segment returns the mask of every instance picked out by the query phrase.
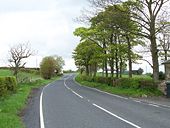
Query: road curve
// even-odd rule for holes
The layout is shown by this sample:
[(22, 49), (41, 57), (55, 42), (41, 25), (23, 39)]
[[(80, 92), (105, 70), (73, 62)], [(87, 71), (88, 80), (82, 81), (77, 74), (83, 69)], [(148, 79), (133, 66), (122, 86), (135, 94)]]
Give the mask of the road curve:
[(42, 111), (39, 113), (43, 116), (41, 120), (41, 128), (170, 128), (170, 108), (165, 108), (151, 104), (140, 103), (140, 102), (122, 97), (111, 95), (92, 89), (82, 86), (78, 85), (74, 80), (74, 74), (70, 74), (65, 76), (61, 79), (52, 83), (44, 88), (42, 92), (42, 102), (39, 107), (42, 107)]

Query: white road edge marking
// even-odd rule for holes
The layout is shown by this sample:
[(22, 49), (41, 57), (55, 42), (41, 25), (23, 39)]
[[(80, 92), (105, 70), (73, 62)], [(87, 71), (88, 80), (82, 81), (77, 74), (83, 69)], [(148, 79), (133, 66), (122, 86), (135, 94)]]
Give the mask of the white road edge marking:
[(120, 117), (115, 114), (114, 114), (111, 112), (93, 103), (93, 107), (94, 106), (98, 108), (111, 115), (121, 120), (122, 121), (126, 122), (126, 123), (131, 125), (132, 126), (136, 128), (141, 128), (141, 127), (131, 122), (126, 120), (121, 117)]
[(44, 89), (50, 85), (51, 84), (49, 84), (45, 86), (42, 90), (40, 97), (40, 128), (45, 128), (44, 122), (43, 109), (42, 105), (43, 95)]
[(44, 89), (49, 85), (45, 86), (42, 90), (40, 97), (40, 128), (45, 128), (44, 123), (43, 110), (42, 104), (43, 94)]
[(78, 96), (78, 97), (83, 98), (82, 96), (77, 93), (67, 86), (65, 82), (66, 80), (65, 78), (64, 82), (64, 86), (69, 90), (71, 90), (71, 92)]
[(148, 105), (156, 107), (160, 107), (158, 105), (149, 103)]
[(42, 106), (42, 102), (43, 90), (42, 91), (42, 92), (40, 96), (40, 128), (45, 128), (44, 124), (44, 120)]

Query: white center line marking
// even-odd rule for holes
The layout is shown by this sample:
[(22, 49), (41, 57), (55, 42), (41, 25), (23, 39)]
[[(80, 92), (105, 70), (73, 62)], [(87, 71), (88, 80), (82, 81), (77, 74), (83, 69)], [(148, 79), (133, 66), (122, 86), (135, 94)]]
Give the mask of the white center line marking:
[(141, 101), (136, 100), (132, 100), (138, 103), (141, 103)]
[(127, 123), (128, 124), (129, 124), (136, 128), (141, 128), (141, 127), (131, 122), (126, 120), (121, 117), (120, 117), (115, 114), (114, 114), (107, 110), (95, 104), (92, 105), (98, 108), (111, 115)]
[[(124, 97), (114, 94), (113, 94), (99, 90), (99, 89), (86, 86), (83, 86), (83, 87), (93, 90), (103, 93), (107, 94), (111, 96), (112, 96), (123, 99), (128, 100), (128, 98)], [(77, 85), (82, 86), (82, 85), (78, 83), (75, 79), (76, 75), (73, 79), (73, 80)]]
[(81, 98), (83, 98), (83, 97), (74, 91), (72, 91), (74, 94)]
[(82, 96), (77, 93), (67, 86), (65, 82), (67, 80), (64, 80), (64, 86), (68, 89), (72, 91), (72, 93), (73, 93), (78, 96), (78, 97), (83, 98)]

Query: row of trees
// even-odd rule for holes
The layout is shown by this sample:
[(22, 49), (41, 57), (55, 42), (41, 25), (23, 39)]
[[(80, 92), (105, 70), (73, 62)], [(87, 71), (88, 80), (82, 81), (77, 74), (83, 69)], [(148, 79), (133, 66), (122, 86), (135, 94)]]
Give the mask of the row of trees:
[[(166, 47), (169, 42), (169, 38), (162, 40), (162, 32), (167, 28), (166, 37), (169, 31), (168, 28), (169, 23), (165, 17), (159, 17), (164, 16), (165, 12), (161, 10), (163, 6), (169, 0), (141, 0), (133, 1), (129, 0), (124, 2), (119, 1), (119, 3), (113, 0), (92, 0), (90, 1), (93, 6), (93, 10), (97, 10), (93, 16), (89, 18), (89, 17), (86, 13), (85, 17), (87, 21), (87, 18), (91, 26), (87, 27), (80, 27), (75, 30), (74, 35), (79, 36), (81, 39), (80, 43), (75, 50), (73, 54), (73, 58), (74, 58), (77, 66), (81, 69), (85, 68), (87, 75), (95, 75), (98, 68), (102, 68), (106, 75), (107, 78), (108, 74), (108, 67), (110, 67), (112, 77), (116, 71), (116, 77), (121, 77), (122, 72), (126, 67), (128, 62), (129, 72), (129, 77), (132, 77), (132, 64), (143, 58), (142, 54), (135, 52), (134, 48), (140, 45), (145, 48), (145, 50), (151, 53), (152, 60), (152, 64), (150, 64), (153, 69), (153, 76), (154, 80), (158, 80), (159, 68), (159, 64), (158, 60), (160, 51), (158, 51), (158, 44), (157, 39), (158, 39), (157, 35), (160, 35), (160, 39), (165, 43), (160, 43), (161, 47), (166, 45)], [(146, 49), (146, 46), (149, 46), (149, 49)], [(166, 53), (168, 51), (166, 48)], [(165, 51), (164, 49), (161, 53)]]
[[(35, 51), (31, 49), (31, 47), (29, 43), (24, 43), (22, 44), (18, 44), (10, 48), (9, 53), (9, 57), (8, 61), (10, 62), (10, 67), (13, 71), (13, 75), (17, 78), (18, 78), (18, 74), (20, 70), (21, 69), (25, 67), (26, 61), (25, 59), (29, 58), (30, 56), (35, 55)], [(43, 58), (41, 63), (40, 64), (40, 72), (42, 77), (46, 79), (49, 79), (56, 74), (62, 73), (61, 72), (64, 65), (64, 61), (61, 56), (53, 55), (55, 56), (51, 56), (45, 57)]]

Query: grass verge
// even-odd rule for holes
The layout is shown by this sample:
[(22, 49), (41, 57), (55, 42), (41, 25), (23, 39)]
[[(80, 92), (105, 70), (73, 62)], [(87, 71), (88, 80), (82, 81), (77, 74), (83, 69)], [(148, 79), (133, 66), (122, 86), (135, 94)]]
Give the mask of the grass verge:
[(96, 88), (103, 91), (113, 94), (122, 95), (122, 96), (135, 97), (142, 97), (143, 95), (152, 96), (161, 96), (162, 94), (159, 90), (150, 88), (139, 89), (135, 88), (126, 88), (119, 86), (121, 87), (116, 86), (118, 87), (109, 86), (106, 84), (104, 84), (93, 82), (84, 81), (82, 80), (80, 75), (77, 75), (75, 79), (76, 81), (82, 85), (94, 88)]
[(50, 80), (43, 80), (43, 79), (35, 81), (35, 82), (27, 84), (23, 84), (19, 85), (19, 87), (18, 91), (14, 94), (9, 95), (0, 99), (0, 128), (25, 128), (24, 124), (23, 124), (21, 119), (19, 115), (20, 111), (26, 106), (27, 99), (30, 93), (33, 88), (38, 88), (51, 82), (59, 78), (60, 77), (57, 77)]

